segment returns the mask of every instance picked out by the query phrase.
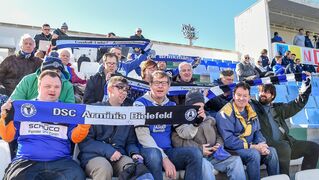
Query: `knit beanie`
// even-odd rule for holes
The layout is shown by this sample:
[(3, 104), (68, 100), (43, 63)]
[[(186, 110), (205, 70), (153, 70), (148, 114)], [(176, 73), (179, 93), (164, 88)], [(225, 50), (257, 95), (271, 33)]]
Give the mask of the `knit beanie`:
[(68, 25), (64, 22), (61, 26), (61, 29), (68, 29)]
[(190, 90), (186, 95), (185, 101), (185, 105), (192, 105), (199, 102), (205, 103), (205, 101), (203, 93), (202, 93), (198, 90)]

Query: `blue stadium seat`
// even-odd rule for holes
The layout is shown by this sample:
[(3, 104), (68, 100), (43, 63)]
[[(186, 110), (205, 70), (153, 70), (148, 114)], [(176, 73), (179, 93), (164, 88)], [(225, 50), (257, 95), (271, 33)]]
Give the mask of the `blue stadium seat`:
[(220, 59), (213, 59), (213, 61), (215, 61), (217, 63), (221, 63), (223, 61)]
[(230, 64), (229, 63), (229, 68), (234, 69), (232, 70), (236, 69), (236, 64), (234, 63)]
[(287, 96), (288, 103), (289, 102), (297, 98), (297, 96), (289, 94)]
[(287, 98), (285, 94), (277, 93), (276, 98), (275, 97), (274, 102), (280, 102), (287, 103), (288, 102)]
[(318, 87), (319, 85), (319, 77), (313, 77), (312, 79), (313, 85), (314, 87)]
[(312, 93), (310, 93), (314, 96), (319, 96), (319, 87), (312, 87)]
[(296, 84), (294, 85), (287, 85), (288, 93), (290, 95), (297, 96), (299, 93), (299, 89), (297, 85)]
[(319, 115), (319, 109), (308, 108), (310, 109), (306, 109), (308, 117), (309, 124), (315, 124), (319, 125), (319, 117), (318, 119)]
[(275, 85), (276, 89), (277, 96), (279, 94), (283, 95), (287, 95), (288, 94), (286, 85)]
[(206, 65), (207, 63), (207, 67), (210, 66), (218, 66), (217, 62), (213, 61), (207, 61)]
[(289, 86), (297, 86), (297, 82), (295, 81), (288, 81), (287, 84)]
[(258, 86), (251, 86), (250, 92), (251, 96), (253, 94), (259, 94)]
[(296, 114), (296, 115), (291, 118), (290, 117), (290, 121), (293, 127), (307, 127), (308, 123), (309, 125), (308, 120), (308, 118), (307, 118), (305, 109), (303, 109)]
[(314, 96), (309, 96), (308, 102), (307, 103), (305, 107), (308, 108), (317, 108), (316, 102), (314, 98)]
[(218, 75), (220, 71), (218, 66), (207, 66), (207, 71), (210, 73), (214, 72), (218, 72)]
[(230, 69), (229, 64), (227, 63), (223, 62), (218, 64), (221, 71), (226, 69)]
[(233, 63), (232, 62), (231, 60), (225, 60), (222, 62), (229, 64)]
[(206, 69), (206, 66), (204, 65), (200, 65), (202, 64), (198, 65), (197, 67), (193, 69), (193, 73), (196, 74), (209, 74)]
[(213, 83), (215, 79), (216, 80), (219, 79), (220, 75), (219, 71), (217, 72), (212, 72), (210, 73), (210, 77), (211, 83)]
[(205, 62), (208, 62), (204, 59), (202, 59), (200, 63), (200, 65), (204, 65), (206, 68), (207, 63)]
[(318, 108), (319, 108), (319, 96), (312, 96), (314, 97)]

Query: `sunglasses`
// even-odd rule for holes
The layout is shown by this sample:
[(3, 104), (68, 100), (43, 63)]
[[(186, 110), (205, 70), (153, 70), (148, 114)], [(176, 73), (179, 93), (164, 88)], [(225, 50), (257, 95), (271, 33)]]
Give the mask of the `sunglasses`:
[(124, 92), (129, 93), (127, 92), (131, 89), (130, 86), (121, 84), (117, 84), (112, 86), (115, 87), (122, 93)]

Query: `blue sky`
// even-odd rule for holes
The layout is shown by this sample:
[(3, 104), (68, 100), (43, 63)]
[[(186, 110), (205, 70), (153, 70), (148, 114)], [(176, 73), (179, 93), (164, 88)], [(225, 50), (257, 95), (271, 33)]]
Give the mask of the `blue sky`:
[(184, 44), (188, 43), (181, 31), (181, 24), (191, 24), (197, 28), (199, 32), (199, 38), (194, 44), (198, 46), (233, 50), (235, 49), (234, 24), (234, 17), (258, 0), (156, 0), (136, 0), (132, 1), (124, 0), (79, 0), (75, 1), (71, 0), (56, 0), (52, 1), (32, 0), (28, 1), (16, 0), (6, 0), (1, 2), (0, 21), (1, 22), (40, 26), (44, 23), (49, 23), (53, 28), (60, 27), (63, 22), (66, 22), (71, 30), (105, 34), (109, 32), (114, 32), (119, 36), (127, 37), (134, 34), (136, 27), (141, 27), (146, 38), (153, 40)]

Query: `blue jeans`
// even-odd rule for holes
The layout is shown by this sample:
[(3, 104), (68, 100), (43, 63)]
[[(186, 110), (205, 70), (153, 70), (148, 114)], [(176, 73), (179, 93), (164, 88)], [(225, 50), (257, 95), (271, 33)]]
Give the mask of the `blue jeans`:
[(16, 167), (17, 163), (13, 162), (10, 164), (8, 169), (6, 170), (9, 172), (4, 178), (4, 179), (27, 180), (48, 180), (46, 179), (55, 180), (85, 180), (85, 175), (82, 169), (76, 162), (71, 159), (61, 159), (59, 160), (46, 162), (42, 162), (38, 161), (26, 168), (27, 167), (20, 166), (22, 167), (17, 166)]
[[(208, 160), (213, 166), (213, 168), (223, 173), (226, 173), (229, 180), (246, 180), (245, 172), (244, 169), (243, 164), (239, 156), (232, 156), (222, 161), (214, 159), (215, 158), (209, 157), (207, 158), (207, 162)], [(208, 176), (209, 174), (205, 175), (203, 175), (204, 179)], [(209, 179), (211, 179), (210, 177)]]
[(260, 178), (260, 165), (264, 163), (267, 167), (267, 172), (269, 176), (279, 174), (279, 163), (277, 154), (275, 149), (269, 146), (270, 154), (266, 156), (262, 155), (255, 149), (246, 149), (236, 150), (236, 151), (239, 155), (246, 166), (248, 177), (249, 180), (259, 180)]
[[(185, 170), (185, 175), (184, 179), (187, 180), (202, 179), (202, 154), (198, 148), (188, 147), (182, 147), (180, 148), (172, 148), (164, 151), (166, 155), (167, 155), (169, 159), (174, 165), (177, 171), (180, 170)], [(162, 163), (162, 156), (161, 151), (155, 148), (142, 148), (140, 152), (141, 152), (141, 154), (144, 158), (144, 163), (148, 168), (152, 174), (155, 180), (161, 180), (163, 179), (163, 175), (162, 170), (163, 172)]]

